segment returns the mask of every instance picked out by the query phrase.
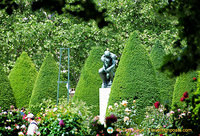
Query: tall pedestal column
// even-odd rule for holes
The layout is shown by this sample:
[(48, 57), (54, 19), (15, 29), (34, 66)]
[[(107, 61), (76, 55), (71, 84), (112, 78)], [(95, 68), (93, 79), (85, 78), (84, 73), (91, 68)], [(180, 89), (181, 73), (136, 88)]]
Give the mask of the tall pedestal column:
[(100, 121), (103, 125), (105, 122), (105, 118), (107, 106), (111, 90), (111, 88), (100, 88), (99, 91), (99, 101), (100, 107), (99, 105), (100, 109)]

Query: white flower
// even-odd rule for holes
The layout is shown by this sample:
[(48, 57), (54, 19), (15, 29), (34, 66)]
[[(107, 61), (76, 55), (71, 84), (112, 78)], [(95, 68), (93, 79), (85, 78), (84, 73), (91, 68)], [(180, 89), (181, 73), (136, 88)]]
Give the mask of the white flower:
[(53, 110), (53, 112), (57, 111), (57, 107), (56, 106)]
[(129, 119), (129, 117), (125, 116), (124, 118), (124, 122), (128, 121)]
[(136, 100), (133, 100), (133, 103), (136, 103)]
[(181, 116), (185, 116), (186, 114), (185, 113), (181, 113)]
[(110, 104), (108, 108), (110, 110), (112, 110), (113, 108)]
[(151, 120), (154, 121), (154, 119)]
[(117, 107), (118, 107), (118, 103), (115, 103), (114, 106)]
[(17, 124), (16, 128), (19, 129), (19, 126)]
[(123, 100), (121, 104), (124, 106), (128, 106), (127, 105), (128, 102), (124, 100)]
[(19, 136), (23, 136), (24, 135), (23, 132), (19, 132), (18, 134)]
[(3, 111), (3, 114), (7, 114), (6, 110), (4, 113)]
[(148, 114), (146, 117), (147, 118), (149, 118)]
[(163, 112), (163, 109), (160, 109), (160, 112)]
[(170, 111), (170, 114), (174, 114), (174, 111)]
[(43, 110), (43, 108), (40, 109)]
[(21, 128), (26, 128), (26, 126), (24, 125), (22, 125)]
[(168, 118), (170, 115), (170, 113), (165, 114), (167, 115)]
[(9, 113), (12, 115), (12, 112)]
[(131, 110), (127, 108), (126, 107), (125, 112), (131, 112)]
[(9, 126), (6, 128), (9, 130), (11, 130), (11, 127)]

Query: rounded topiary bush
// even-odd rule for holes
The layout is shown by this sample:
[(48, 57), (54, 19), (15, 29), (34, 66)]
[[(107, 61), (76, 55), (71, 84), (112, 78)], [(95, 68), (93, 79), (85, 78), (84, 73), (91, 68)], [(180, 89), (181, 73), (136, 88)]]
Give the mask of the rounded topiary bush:
[(102, 48), (100, 47), (95, 47), (90, 51), (89, 55), (81, 72), (81, 75), (78, 83), (76, 89), (74, 98), (80, 100), (84, 101), (89, 106), (93, 106), (92, 111), (95, 115), (99, 115), (99, 89), (101, 86), (102, 81), (98, 73), (98, 70), (102, 67), (101, 56), (104, 52)]
[(141, 42), (138, 36), (137, 32), (135, 32), (131, 34), (131, 35), (128, 42), (123, 51), (115, 76), (111, 89), (111, 92), (108, 105), (112, 105), (116, 102), (123, 101), (121, 100), (126, 100), (130, 103), (132, 103), (134, 99), (135, 100), (137, 101), (137, 105), (138, 109), (137, 114), (137, 123), (141, 123), (143, 116), (144, 118), (145, 107), (148, 106), (152, 106), (154, 102), (158, 101), (159, 99), (159, 91), (157, 82), (154, 69), (152, 65), (152, 63), (149, 56), (147, 52), (141, 43)]
[(176, 79), (168, 76), (167, 72), (162, 72), (159, 70), (163, 63), (163, 59), (166, 54), (164, 49), (160, 43), (158, 42), (160, 41), (156, 41), (156, 43), (153, 47), (150, 55), (152, 62), (153, 65), (155, 69), (156, 73), (156, 74), (158, 85), (160, 89), (160, 100), (162, 104), (166, 104), (170, 106), (171, 106), (172, 102), (172, 101), (174, 86)]
[(0, 81), (0, 105), (1, 109), (5, 110), (9, 109), (11, 105), (12, 105), (16, 106), (16, 102), (14, 96), (13, 91), (11, 87), (10, 82), (6, 74), (0, 64), (0, 78), (1, 76)]
[(26, 52), (22, 52), (22, 53), (15, 63), (14, 67), (11, 71), (9, 75), (9, 79), (11, 84), (11, 86), (13, 89), (14, 95), (16, 99), (16, 106), (19, 108), (24, 107), (28, 107), (29, 103), (32, 93), (33, 88), (37, 74), (38, 74), (34, 64), (31, 59)]
[[(57, 87), (58, 73), (59, 71), (58, 66), (56, 63), (56, 62), (51, 54), (48, 54), (44, 60), (42, 65), (40, 69), (35, 83), (30, 101), (29, 106), (31, 110), (31, 112), (35, 113), (39, 112), (40, 108), (39, 104), (43, 102), (43, 99), (51, 99), (54, 101), (58, 100), (57, 99)], [(62, 95), (66, 96), (67, 94), (67, 90), (64, 84), (60, 84), (59, 97), (64, 96)]]
[(197, 77), (197, 72), (195, 71), (189, 71), (191, 72), (181, 74), (178, 78), (177, 76), (176, 82), (174, 88), (172, 103), (172, 108), (173, 110), (176, 106), (176, 105), (180, 108), (182, 108), (186, 106), (186, 103), (181, 101), (180, 99), (183, 97), (184, 92), (188, 92), (189, 96), (189, 98), (191, 98), (193, 94), (197, 87), (196, 88), (197, 83), (195, 81), (194, 83), (193, 77)]

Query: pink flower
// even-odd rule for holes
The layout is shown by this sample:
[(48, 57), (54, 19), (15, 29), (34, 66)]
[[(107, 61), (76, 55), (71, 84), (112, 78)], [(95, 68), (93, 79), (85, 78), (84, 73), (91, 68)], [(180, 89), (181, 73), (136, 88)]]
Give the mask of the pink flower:
[(63, 120), (60, 120), (59, 125), (62, 127), (66, 126), (65, 125)]
[(188, 98), (188, 92), (186, 92), (188, 91), (184, 92), (183, 96), (185, 97), (183, 98)]
[(163, 125), (164, 128), (167, 126)]
[(158, 101), (154, 103), (155, 108), (159, 108), (160, 103)]
[(182, 109), (177, 109), (178, 112), (182, 111), (180, 110)]

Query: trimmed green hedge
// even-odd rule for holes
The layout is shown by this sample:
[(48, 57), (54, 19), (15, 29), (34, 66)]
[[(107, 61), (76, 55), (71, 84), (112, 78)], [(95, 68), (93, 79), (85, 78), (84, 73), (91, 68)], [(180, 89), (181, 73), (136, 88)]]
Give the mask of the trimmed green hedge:
[(26, 52), (22, 52), (22, 53), (15, 63), (14, 67), (11, 71), (9, 75), (10, 82), (11, 86), (13, 89), (14, 95), (16, 99), (16, 106), (19, 108), (24, 107), (28, 107), (33, 88), (37, 74), (38, 74), (34, 64), (31, 59)]
[(181, 74), (179, 77), (178, 76), (174, 87), (174, 89), (172, 103), (172, 109), (176, 108), (175, 107), (175, 105), (177, 105), (181, 108), (183, 108), (186, 104), (187, 103), (183, 102), (180, 101), (181, 97), (183, 97), (183, 93), (187, 91), (189, 94), (189, 98), (191, 98), (193, 94), (197, 87), (196, 86), (197, 84), (194, 80), (193, 82), (193, 77), (197, 77), (197, 72), (195, 71), (189, 71), (191, 72)]
[(172, 101), (174, 86), (176, 79), (174, 78), (170, 78), (166, 72), (160, 72), (159, 68), (161, 67), (163, 62), (163, 58), (166, 54), (163, 47), (162, 46), (159, 42), (160, 41), (156, 41), (156, 43), (153, 47), (150, 55), (152, 62), (153, 65), (155, 69), (156, 73), (156, 74), (158, 85), (160, 89), (160, 101), (162, 104), (166, 104), (170, 106), (171, 106), (172, 102)]
[[(56, 102), (55, 103), (56, 105), (57, 95), (57, 89), (58, 73), (59, 71), (58, 66), (52, 55), (49, 53), (44, 60), (37, 77), (34, 87), (29, 105), (29, 107), (33, 113), (38, 113), (40, 109), (39, 104), (41, 104), (42, 103), (44, 99), (51, 99)], [(62, 95), (66, 96), (67, 94), (67, 89), (65, 86), (65, 84), (61, 83), (60, 86), (59, 93), (59, 97), (64, 96)]]
[(137, 101), (137, 106), (138, 108), (137, 115), (138, 113), (136, 122), (139, 123), (141, 122), (144, 116), (145, 108), (147, 106), (151, 106), (157, 101), (159, 101), (159, 95), (160, 89), (159, 91), (155, 73), (155, 72), (150, 59), (147, 52), (141, 43), (141, 42), (136, 31), (135, 33), (132, 33), (126, 46), (125, 47), (121, 57), (117, 71), (111, 88), (111, 92), (108, 105), (112, 105), (116, 102), (123, 101), (121, 100), (126, 100), (130, 103), (132, 103), (134, 99), (135, 100)]
[(16, 105), (16, 101), (14, 97), (13, 91), (11, 87), (10, 82), (6, 74), (0, 64), (0, 78), (1, 76), (0, 81), (0, 105), (1, 109), (5, 110), (9, 109), (11, 105), (17, 106)]
[(74, 98), (77, 99), (84, 101), (89, 106), (93, 106), (93, 108), (92, 113), (95, 115), (99, 115), (99, 88), (101, 87), (102, 81), (98, 73), (98, 71), (103, 65), (103, 63), (101, 61), (101, 56), (102, 56), (104, 52), (102, 48), (100, 47), (94, 47), (90, 52), (90, 54), (86, 61), (84, 66), (81, 72), (81, 75), (78, 83), (76, 89)]

